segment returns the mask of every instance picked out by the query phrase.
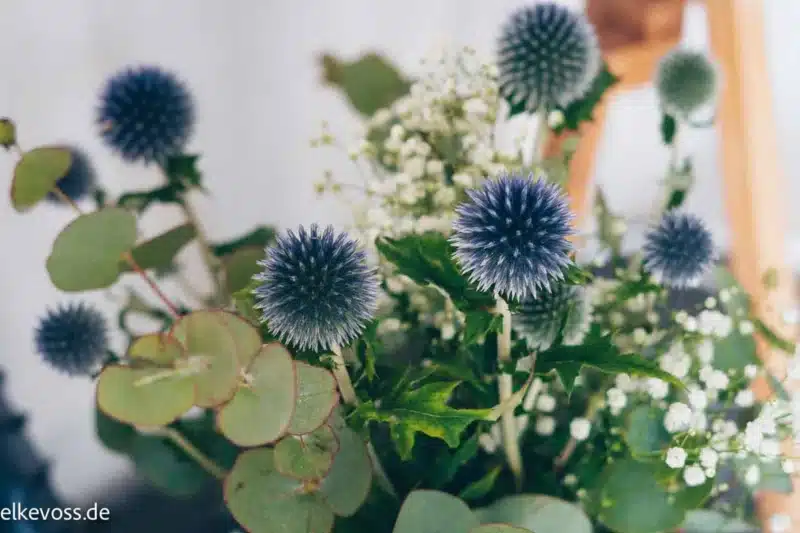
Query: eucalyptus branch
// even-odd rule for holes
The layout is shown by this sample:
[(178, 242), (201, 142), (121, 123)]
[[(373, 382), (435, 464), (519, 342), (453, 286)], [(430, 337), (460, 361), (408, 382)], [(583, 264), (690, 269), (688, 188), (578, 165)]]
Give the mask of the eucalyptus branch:
[[(510, 402), (513, 392), (513, 376), (502, 371), (502, 367), (511, 362), (511, 315), (508, 305), (505, 300), (498, 296), (496, 308), (503, 318), (503, 328), (497, 339), (498, 362), (502, 373), (498, 377), (499, 400), (501, 404)], [(511, 470), (513, 474), (518, 488), (521, 489), (523, 478), (523, 463), (518, 438), (517, 424), (512, 410), (503, 413), (500, 420), (500, 425), (505, 453)]]
[(534, 136), (531, 143), (532, 147), (531, 156), (531, 160), (532, 164), (540, 163), (543, 158), (550, 131), (547, 114), (544, 110), (540, 110), (533, 118), (534, 124)]
[(201, 467), (218, 480), (223, 481), (227, 476), (227, 472), (221, 467), (214, 462), (188, 440), (184, 435), (174, 428), (166, 427), (160, 430), (160, 433), (172, 442), (198, 463)]

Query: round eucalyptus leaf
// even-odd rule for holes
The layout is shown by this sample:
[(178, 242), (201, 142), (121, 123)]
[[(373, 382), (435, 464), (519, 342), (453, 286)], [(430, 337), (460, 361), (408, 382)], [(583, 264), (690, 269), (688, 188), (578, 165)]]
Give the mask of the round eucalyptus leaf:
[(372, 482), (372, 466), (368, 453), (366, 445), (359, 435), (346, 426), (341, 428), (334, 427), (334, 433), (339, 442), (339, 450), (336, 454), (329, 472), (321, 484), (320, 492), (333, 511), (340, 516), (352, 516), (364, 502), (369, 494)]
[(533, 531), (537, 533), (561, 533), (565, 531), (572, 533), (592, 533), (593, 529), (589, 519), (581, 508), (571, 503), (551, 496), (530, 494), (524, 494), (505, 497), (484, 508), (475, 511), (482, 524), (503, 523)]
[(68, 173), (72, 162), (72, 157), (68, 148), (56, 146), (44, 146), (25, 152), (15, 168), (11, 191), (11, 199), (12, 205), (16, 210), (21, 212), (30, 208), (42, 200), (54, 189), (57, 182)]
[(406, 499), (402, 506), (392, 533), (469, 533), (479, 526), (479, 520), (463, 501), (447, 493), (429, 490), (419, 490), (411, 493)]
[(505, 524), (485, 524), (474, 529), (469, 533), (535, 533), (528, 529), (513, 526)]
[(239, 457), (224, 483), (224, 497), (229, 510), (240, 525), (250, 533), (329, 533), (333, 526), (334, 516), (330, 509), (312, 492), (298, 480), (281, 475), (275, 468), (274, 453), (271, 449), (261, 448), (244, 452)]
[(233, 396), (237, 388), (241, 369), (237, 355), (237, 344), (227, 323), (227, 313), (220, 311), (196, 311), (177, 320), (171, 333), (184, 347), (188, 365), (196, 370), (193, 379), (195, 387), (195, 403), (201, 407), (212, 407), (222, 404)]
[(297, 372), (298, 390), (296, 405), (289, 429), (289, 433), (299, 435), (309, 433), (322, 426), (330, 416), (332, 411), (338, 402), (338, 396), (335, 379), (329, 371), (323, 368), (316, 367), (300, 362), (296, 362), (295, 367)]
[(703, 509), (697, 510), (689, 511), (684, 522), (681, 527), (681, 531), (688, 533), (755, 533), (761, 529), (738, 518), (724, 515), (717, 511), (711, 510)]
[(102, 444), (107, 448), (112, 451), (124, 454), (129, 454), (133, 443), (138, 434), (135, 428), (129, 424), (123, 423), (107, 415), (97, 407), (95, 410), (95, 433)]
[(662, 451), (669, 444), (671, 439), (663, 424), (664, 416), (664, 411), (655, 407), (639, 406), (630, 413), (628, 417), (624, 435), (633, 455), (640, 459), (659, 459)]
[(232, 399), (220, 408), (217, 414), (217, 424), (221, 432), (234, 443), (240, 446), (257, 446), (275, 441), (285, 434), (288, 428), (295, 408), (297, 389), (294, 364), (288, 351), (281, 345), (276, 343), (263, 346), (248, 368), (246, 381), (240, 386)]
[(620, 533), (658, 533), (677, 529), (683, 521), (685, 512), (672, 503), (666, 490), (657, 483), (656, 464), (640, 462), (631, 459), (623, 459), (607, 466), (598, 481), (597, 488), (592, 496), (594, 508), (598, 519), (610, 529)]
[(135, 363), (137, 361), (146, 361), (157, 365), (168, 366), (172, 365), (184, 355), (183, 348), (179, 342), (173, 337), (162, 334), (151, 334), (136, 339), (130, 347), (127, 356)]
[(173, 496), (182, 497), (190, 496), (200, 491), (209, 479), (208, 474), (193, 460), (184, 454), (164, 438), (155, 436), (139, 435), (133, 443), (131, 455), (138, 471), (153, 484), (156, 488)]
[(223, 259), (227, 289), (230, 294), (240, 291), (249, 285), (254, 275), (261, 271), (261, 267), (257, 263), (265, 257), (265, 248), (260, 247), (247, 247), (239, 249)]
[(107, 288), (119, 278), (121, 257), (134, 246), (136, 239), (136, 220), (133, 214), (122, 208), (106, 208), (89, 214), (79, 216), (60, 233), (56, 239), (46, 265), (53, 284), (62, 291), (71, 292)]
[(236, 345), (236, 352), (239, 363), (242, 368), (246, 368), (260, 350), (262, 343), (260, 332), (252, 323), (239, 315), (229, 312), (218, 312), (217, 315), (224, 323), (232, 337)]
[(105, 368), (100, 374), (97, 385), (97, 405), (107, 415), (120, 421), (143, 427), (154, 427), (163, 426), (170, 423), (191, 408), (194, 402), (194, 392), (191, 380), (172, 374), (167, 374), (173, 370), (158, 367), (142, 368), (134, 368), (117, 365), (112, 365)]
[(313, 432), (303, 436), (288, 436), (280, 440), (274, 448), (276, 469), (281, 473), (287, 476), (304, 480), (319, 479), (325, 477), (331, 468), (335, 455), (339, 449), (339, 443), (330, 427), (325, 424)]

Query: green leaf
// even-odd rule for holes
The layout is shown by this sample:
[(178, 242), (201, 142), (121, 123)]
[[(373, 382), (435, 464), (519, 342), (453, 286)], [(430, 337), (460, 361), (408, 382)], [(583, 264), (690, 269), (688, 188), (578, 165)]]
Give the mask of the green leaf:
[(329, 54), (324, 54), (321, 59), (324, 83), (341, 89), (352, 106), (360, 113), (367, 116), (372, 116), (377, 110), (390, 106), (394, 101), (408, 93), (410, 86), (409, 81), (386, 59), (375, 53), (368, 53), (352, 62), (342, 61)]
[(673, 143), (675, 136), (677, 132), (677, 122), (674, 117), (666, 113), (662, 115), (661, 127), (660, 125), (661, 136), (663, 141), (666, 145), (670, 145)]
[(495, 303), (494, 298), (471, 287), (467, 279), (462, 275), (453, 259), (453, 248), (444, 235), (432, 231), (419, 235), (411, 235), (396, 239), (381, 237), (376, 242), (376, 246), (383, 257), (395, 265), (399, 273), (407, 276), (420, 285), (432, 284), (438, 286), (450, 296), (457, 308), (465, 312), (477, 309), (487, 309), (493, 307)]
[(664, 414), (663, 410), (654, 407), (640, 406), (628, 414), (624, 436), (633, 456), (638, 459), (660, 459), (660, 454), (669, 443), (671, 439), (663, 424)]
[(581, 345), (573, 346), (556, 346), (540, 353), (537, 359), (536, 373), (545, 374), (553, 370), (559, 372), (561, 367), (567, 365), (568, 374), (559, 376), (574, 381), (565, 385), (571, 388), (574, 382), (575, 371), (576, 365), (587, 365), (607, 373), (624, 373), (658, 378), (670, 383), (681, 389), (685, 387), (683, 383), (673, 375), (660, 369), (656, 363), (634, 354), (622, 354), (617, 346), (612, 343), (610, 335), (601, 338), (590, 340)]
[(582, 363), (572, 362), (565, 362), (567, 363), (560, 364), (555, 367), (555, 371), (559, 378), (569, 398), (569, 396), (573, 393), (577, 379), (581, 372), (583, 365)]
[(486, 525), (479, 526), (473, 530), (469, 533), (534, 533), (527, 529), (520, 528), (504, 524), (488, 524)]
[(693, 510), (703, 507), (710, 497), (713, 488), (715, 484), (714, 480), (710, 479), (698, 486), (684, 488), (675, 495), (674, 504), (685, 511)]
[(381, 345), (377, 332), (379, 324), (377, 320), (373, 320), (366, 327), (359, 340), (360, 347), (357, 353), (363, 366), (364, 371), (364, 375), (370, 383), (374, 380), (377, 375), (376, 367), (377, 355)]
[(771, 389), (774, 395), (780, 400), (786, 402), (791, 402), (791, 396), (785, 388), (779, 379), (772, 374), (768, 372), (766, 374), (766, 378)]
[[(195, 237), (195, 229), (190, 223), (174, 228), (152, 239), (139, 244), (131, 251), (133, 258), (141, 269), (162, 269), (171, 265), (175, 257), (181, 250), (187, 244)], [(120, 263), (120, 271), (124, 272), (132, 270), (128, 262), (123, 260)]]
[(487, 334), (491, 332), (500, 332), (502, 329), (502, 316), (483, 310), (475, 310), (466, 313), (464, 333), (463, 334), (463, 345), (468, 346), (477, 343), (482, 342)]
[(674, 530), (683, 522), (685, 512), (671, 502), (669, 494), (657, 482), (656, 465), (636, 461), (632, 459), (622, 459), (609, 464), (599, 478), (595, 490), (592, 495), (592, 506), (598, 520), (610, 529), (619, 533), (658, 533)]
[(461, 434), (473, 422), (484, 419), (489, 415), (491, 409), (456, 409), (446, 405), (459, 382), (439, 382), (425, 385), (417, 389), (403, 392), (394, 400), (386, 399), (381, 407), (377, 408), (373, 402), (362, 403), (356, 410), (356, 414), (364, 420), (373, 420), (389, 424), (392, 436), (400, 456), (405, 459), (410, 458), (415, 439), (415, 433), (421, 432), (429, 436), (443, 440), (452, 448), (459, 445)]
[(57, 182), (68, 173), (72, 163), (72, 157), (68, 148), (56, 146), (46, 146), (36, 148), (24, 153), (15, 168), (11, 189), (11, 203), (15, 210), (22, 212), (32, 207), (46, 197), (55, 187)]
[(246, 370), (246, 377), (231, 400), (220, 408), (217, 413), (217, 425), (222, 434), (234, 443), (243, 447), (258, 446), (276, 441), (287, 432), (293, 415), (297, 394), (297, 379), (293, 362), (288, 351), (279, 344), (264, 345)]
[(570, 285), (585, 285), (593, 280), (594, 277), (592, 273), (584, 269), (583, 269), (573, 262), (570, 263), (564, 272), (564, 283)]
[(598, 105), (607, 91), (620, 80), (608, 70), (608, 66), (605, 64), (593, 82), (588, 92), (580, 99), (561, 109), (564, 115), (564, 121), (557, 128), (553, 128), (555, 133), (559, 133), (564, 130), (578, 131), (583, 122), (591, 122), (594, 118), (594, 110)]
[(242, 248), (258, 247), (263, 249), (275, 241), (276, 232), (273, 228), (266, 226), (259, 226), (246, 234), (229, 241), (215, 244), (211, 246), (212, 251), (216, 256), (221, 258), (233, 253)]
[(716, 337), (713, 339), (714, 351), (714, 368), (727, 372), (733, 370), (740, 373), (747, 365), (760, 365), (755, 341), (752, 335), (743, 335), (739, 332), (738, 328), (734, 328), (727, 337), (721, 338)]
[(300, 362), (295, 362), (297, 381), (296, 405), (292, 417), (288, 432), (294, 435), (302, 435), (314, 431), (325, 423), (338, 403), (338, 396), (335, 379), (329, 371), (323, 368), (316, 367)]
[(140, 214), (147, 210), (152, 204), (183, 204), (183, 196), (185, 189), (183, 185), (179, 183), (169, 183), (169, 184), (148, 190), (132, 192), (121, 195), (117, 201), (117, 206), (130, 209)]
[(305, 480), (320, 479), (326, 476), (330, 470), (335, 456), (339, 450), (339, 443), (330, 427), (325, 425), (311, 433), (300, 437), (288, 436), (280, 440), (275, 447), (275, 466), (279, 472), (290, 477)]
[(222, 261), (225, 272), (225, 280), (227, 288), (229, 294), (233, 294), (247, 287), (255, 274), (259, 273), (262, 269), (257, 263), (265, 258), (265, 250), (261, 247), (245, 247), (238, 250), (225, 257)]
[(181, 347), (172, 337), (153, 335), (138, 339), (132, 346), (128, 354), (132, 366), (110, 365), (105, 367), (99, 377), (97, 385), (97, 405), (104, 413), (117, 420), (138, 426), (149, 427), (163, 426), (173, 421), (188, 410), (194, 404), (194, 391), (191, 380), (177, 371), (175, 365), (183, 356)]
[(411, 493), (406, 499), (401, 508), (392, 533), (469, 533), (475, 528), (479, 526), (479, 522), (475, 515), (464, 502), (455, 497), (443, 492), (424, 490), (418, 490)]
[(345, 517), (352, 516), (362, 505), (368, 497), (372, 484), (373, 475), (372, 464), (369, 457), (367, 446), (360, 436), (340, 421), (332, 422), (331, 426), (339, 443), (339, 447), (330, 470), (320, 486), (320, 495), (336, 515)]
[(739, 480), (744, 480), (748, 469), (754, 466), (760, 471), (760, 478), (756, 485), (748, 487), (751, 492), (769, 491), (776, 492), (783, 494), (789, 494), (793, 492), (793, 485), (791, 477), (783, 470), (781, 461), (764, 462), (756, 457), (741, 458), (743, 459), (735, 458), (733, 462), (735, 471)]
[(482, 498), (488, 494), (492, 490), (499, 475), (502, 471), (502, 467), (499, 466), (492, 469), (476, 481), (472, 482), (459, 493), (459, 498), (469, 501)]
[(790, 355), (794, 355), (796, 348), (795, 344), (788, 340), (781, 337), (761, 320), (754, 317), (751, 320), (755, 327), (755, 329), (758, 333), (767, 343), (776, 348), (777, 348)]
[(728, 292), (730, 297), (725, 301), (721, 302), (722, 306), (730, 316), (737, 317), (745, 317), (749, 315), (751, 305), (749, 297), (742, 287), (728, 268), (723, 266), (717, 266), (714, 270), (714, 276), (716, 285), (721, 293), (724, 289)]
[(608, 203), (601, 187), (597, 187), (595, 198), (595, 210), (599, 237), (601, 242), (608, 246), (611, 250), (614, 256), (621, 256), (621, 248), (622, 236), (615, 231), (615, 218), (608, 207)]
[(209, 479), (208, 474), (192, 459), (187, 456), (164, 438), (155, 436), (139, 435), (133, 443), (131, 455), (138, 472), (145, 476), (152, 484), (160, 490), (174, 496), (183, 497), (188, 497), (200, 491)]
[(235, 520), (249, 533), (329, 533), (333, 527), (334, 517), (333, 513), (315, 493), (304, 486), (302, 482), (280, 474), (276, 469), (273, 449), (261, 448), (244, 452), (238, 458), (224, 484), (224, 499)]
[(169, 156), (162, 168), (170, 183), (178, 183), (185, 187), (201, 187), (202, 174), (197, 168), (197, 162), (200, 156), (196, 154), (192, 155), (186, 154), (180, 154)]
[(582, 509), (576, 505), (550, 496), (542, 495), (525, 494), (505, 497), (489, 506), (475, 511), (482, 524), (505, 523), (517, 527), (521, 527), (536, 533), (592, 533), (593, 529), (590, 521)]
[(135, 428), (129, 424), (123, 423), (107, 415), (101, 409), (95, 408), (95, 431), (97, 436), (100, 441), (106, 448), (115, 452), (126, 454), (130, 453), (132, 445), (138, 434)]
[(188, 363), (196, 369), (193, 378), (196, 393), (195, 402), (199, 407), (216, 407), (232, 398), (237, 389), (241, 370), (246, 367), (245, 361), (249, 354), (240, 353), (240, 349), (250, 348), (249, 344), (240, 344), (234, 337), (234, 327), (229, 324), (229, 313), (222, 311), (201, 310), (182, 317), (173, 325), (171, 333), (183, 346), (188, 357)]
[(760, 530), (758, 527), (747, 523), (736, 517), (732, 517), (726, 516), (714, 510), (703, 509), (701, 510), (694, 510), (687, 513), (686, 518), (680, 530), (686, 533), (755, 533)]
[(7, 149), (16, 144), (16, 127), (14, 122), (8, 118), (0, 118), (0, 146), (1, 146)]
[(58, 235), (46, 264), (49, 275), (54, 285), (62, 291), (71, 292), (106, 288), (110, 286), (118, 279), (120, 272), (120, 261), (124, 253), (132, 249), (136, 240), (136, 220), (133, 214), (121, 208), (107, 208), (93, 213), (79, 216)]
[(462, 443), (452, 454), (446, 452), (437, 463), (431, 477), (434, 488), (441, 488), (454, 479), (459, 469), (477, 455), (479, 447), (479, 435), (476, 433), (470, 438)]

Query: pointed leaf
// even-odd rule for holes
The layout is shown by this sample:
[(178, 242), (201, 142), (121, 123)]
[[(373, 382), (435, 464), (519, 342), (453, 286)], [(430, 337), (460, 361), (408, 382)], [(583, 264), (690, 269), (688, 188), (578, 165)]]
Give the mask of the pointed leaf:
[[(143, 269), (160, 269), (168, 267), (173, 261), (175, 257), (182, 249), (187, 244), (195, 237), (195, 231), (193, 225), (186, 224), (172, 229), (161, 235), (137, 245), (131, 252), (136, 263)], [(133, 270), (127, 261), (121, 261), (120, 270), (124, 272)]]
[(218, 410), (217, 417), (217, 424), (223, 435), (239, 446), (257, 446), (275, 441), (285, 434), (289, 426), (295, 406), (297, 387), (294, 365), (289, 352), (278, 343), (264, 346), (248, 368), (246, 381), (240, 386), (232, 399)]
[(313, 492), (309, 492), (300, 481), (281, 475), (275, 468), (274, 453), (272, 449), (260, 448), (241, 453), (224, 484), (224, 497), (229, 510), (237, 522), (249, 533), (329, 533), (333, 526), (334, 516), (330, 509)]
[(107, 208), (96, 212), (79, 216), (58, 235), (50, 255), (47, 260), (47, 270), (54, 285), (61, 290), (69, 292), (107, 288), (116, 281), (120, 273), (120, 262), (122, 255), (132, 248), (136, 240), (136, 220), (133, 214), (121, 208)]
[(525, 494), (506, 497), (484, 508), (475, 511), (482, 524), (503, 523), (522, 528), (538, 533), (592, 533), (593, 529), (590, 521), (582, 509), (576, 505), (550, 496)]
[(463, 489), (459, 494), (460, 498), (468, 501), (475, 500), (482, 498), (491, 492), (498, 477), (502, 471), (502, 467), (499, 466), (492, 469), (479, 479), (473, 482)]
[(351, 104), (357, 111), (367, 116), (374, 114), (377, 110), (390, 106), (394, 101), (408, 93), (411, 85), (400, 72), (390, 63), (386, 59), (375, 53), (368, 53), (351, 62), (342, 61), (331, 55), (327, 54), (323, 55), (321, 59), (323, 71), (323, 78), (326, 84), (340, 88)]
[(223, 259), (223, 264), (225, 271), (225, 280), (228, 292), (232, 294), (247, 287), (251, 281), (254, 275), (263, 270), (258, 264), (265, 256), (265, 249), (261, 247), (246, 247), (238, 250)]
[(280, 473), (287, 476), (303, 480), (320, 479), (325, 477), (331, 469), (334, 458), (341, 447), (330, 426), (324, 425), (313, 432), (300, 437), (288, 436), (280, 440), (275, 447), (275, 466)]
[(212, 252), (218, 257), (223, 257), (233, 253), (242, 248), (254, 247), (263, 249), (274, 241), (276, 233), (274, 228), (266, 226), (259, 226), (250, 232), (242, 236), (229, 241), (211, 245)]
[(15, 168), (11, 189), (11, 201), (13, 208), (20, 212), (27, 210), (45, 198), (55, 187), (58, 180), (65, 176), (68, 172), (72, 163), (72, 157), (70, 151), (66, 147), (52, 146), (44, 146), (25, 152)]
[(489, 332), (498, 332), (502, 330), (502, 316), (494, 314), (485, 310), (474, 310), (466, 313), (463, 337), (463, 344), (468, 346), (482, 341)]
[(442, 439), (451, 447), (458, 446), (462, 432), (474, 421), (484, 419), (490, 414), (491, 409), (456, 409), (446, 405), (459, 382), (440, 382), (425, 385), (417, 389), (402, 393), (398, 399), (378, 408), (371, 402), (365, 403), (356, 409), (356, 413), (365, 420), (373, 420), (390, 424), (392, 436), (402, 458), (409, 458), (414, 444), (416, 432), (421, 432), (432, 437)]
[(330, 416), (332, 411), (338, 402), (338, 396), (335, 379), (329, 371), (323, 368), (316, 367), (300, 362), (296, 362), (295, 366), (297, 374), (298, 388), (296, 399), (296, 405), (288, 432), (295, 435), (300, 435), (311, 432), (323, 425)]

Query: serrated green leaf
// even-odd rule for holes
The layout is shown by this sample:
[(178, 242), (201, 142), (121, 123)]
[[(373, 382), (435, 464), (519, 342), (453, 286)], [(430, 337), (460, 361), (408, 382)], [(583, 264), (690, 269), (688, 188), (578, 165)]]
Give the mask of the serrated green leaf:
[(11, 190), (11, 203), (15, 210), (22, 212), (32, 207), (46, 197), (55, 188), (57, 181), (67, 174), (72, 163), (72, 156), (68, 148), (57, 146), (44, 146), (25, 152), (15, 167)]
[(571, 262), (564, 271), (564, 283), (568, 285), (585, 285), (591, 282), (594, 277), (592, 273), (580, 267), (573, 262)]
[(502, 316), (483, 310), (467, 311), (465, 318), (465, 324), (462, 341), (464, 346), (468, 346), (477, 343), (482, 342), (486, 335), (491, 332), (498, 332), (502, 330)]
[(388, 61), (376, 53), (366, 53), (356, 60), (351, 62), (343, 61), (329, 54), (323, 55), (321, 59), (324, 83), (337, 87), (341, 90), (355, 109), (363, 115), (370, 116), (380, 109), (390, 106), (394, 101), (408, 93), (410, 86), (409, 81)]
[(451, 495), (442, 492), (426, 490), (419, 490), (411, 493), (406, 499), (402, 506), (392, 533), (468, 533), (480, 525), (475, 515), (463, 501)]
[(211, 245), (212, 253), (221, 258), (233, 253), (240, 249), (254, 247), (263, 249), (275, 241), (276, 233), (274, 228), (266, 226), (258, 226), (246, 234), (231, 240)]
[(394, 400), (385, 400), (383, 405), (378, 409), (372, 401), (361, 404), (356, 410), (356, 415), (367, 421), (372, 420), (389, 424), (392, 437), (401, 457), (405, 459), (410, 458), (415, 439), (415, 434), (421, 432), (429, 436), (443, 440), (452, 448), (459, 445), (461, 434), (473, 422), (484, 419), (490, 414), (491, 409), (456, 409), (447, 405), (451, 395), (460, 382), (440, 382), (424, 385), (414, 390), (403, 392)]
[(674, 117), (666, 113), (662, 115), (661, 125), (660, 128), (662, 140), (666, 145), (671, 145), (677, 132), (677, 122)]
[(598, 480), (596, 487), (592, 494), (591, 508), (598, 520), (610, 529), (619, 533), (659, 533), (676, 529), (684, 520), (685, 512), (671, 502), (669, 494), (657, 482), (656, 466), (651, 463), (638, 462), (632, 459), (622, 459), (608, 465)]
[(47, 260), (47, 270), (54, 285), (61, 290), (68, 292), (83, 291), (109, 287), (118, 279), (120, 272), (120, 261), (124, 253), (132, 249), (136, 240), (136, 220), (133, 214), (121, 208), (107, 208), (96, 212), (80, 216), (64, 229), (57, 237), (50, 255)]
[(681, 389), (685, 388), (684, 384), (672, 374), (664, 371), (654, 362), (635, 354), (623, 354), (615, 344), (611, 341), (611, 337), (607, 336), (601, 338), (590, 340), (581, 345), (573, 346), (557, 346), (539, 353), (536, 364), (536, 373), (545, 374), (553, 370), (559, 372), (559, 368), (566, 364), (569, 371), (566, 377), (574, 380), (574, 373), (575, 365), (587, 365), (607, 373), (624, 373), (658, 378), (668, 382)]
[(256, 446), (274, 442), (286, 433), (289, 428), (295, 408), (297, 393), (297, 379), (294, 364), (288, 351), (278, 344), (264, 345), (247, 368), (245, 381), (239, 387), (232, 399), (220, 408), (217, 413), (217, 425), (221, 433), (237, 445), (244, 447)]
[(554, 133), (559, 133), (564, 130), (578, 131), (582, 123), (594, 121), (594, 111), (608, 90), (620, 80), (608, 70), (608, 66), (605, 63), (592, 84), (588, 92), (580, 99), (561, 109), (564, 116), (564, 120), (558, 127), (554, 128)]
[(183, 187), (189, 186), (192, 187), (201, 187), (202, 174), (197, 168), (197, 162), (200, 156), (196, 154), (178, 154), (169, 156), (162, 167), (166, 176), (171, 183), (179, 184)]
[(333, 527), (334, 517), (333, 513), (323, 501), (313, 491), (309, 492), (300, 481), (280, 474), (275, 468), (274, 453), (271, 449), (261, 448), (244, 452), (239, 456), (224, 485), (224, 495), (225, 501), (235, 520), (246, 530), (251, 533), (329, 533)]
[[(139, 244), (130, 251), (138, 266), (144, 269), (160, 269), (168, 267), (173, 261), (175, 257), (195, 236), (195, 228), (190, 224), (186, 224), (174, 228), (154, 238)], [(120, 261), (120, 271), (124, 272), (133, 270), (127, 261)]]
[(320, 486), (320, 496), (337, 516), (347, 517), (355, 514), (368, 497), (372, 484), (373, 474), (372, 465), (366, 444), (359, 435), (342, 423), (331, 422), (331, 426), (339, 443), (339, 447), (330, 470)]
[(663, 424), (664, 414), (663, 410), (654, 407), (640, 406), (629, 413), (627, 417), (624, 436), (633, 456), (638, 459), (649, 460), (660, 460), (660, 454), (669, 443), (671, 439)]
[(404, 274), (417, 283), (423, 285), (432, 284), (444, 290), (451, 298), (455, 306), (465, 312), (472, 310), (493, 308), (495, 302), (494, 297), (489, 294), (477, 291), (461, 273), (453, 258), (453, 248), (445, 236), (439, 233), (430, 232), (419, 235), (411, 235), (397, 239), (382, 237), (376, 241), (376, 246), (383, 257), (394, 264), (400, 274)]
[(502, 471), (502, 467), (499, 466), (492, 469), (476, 481), (472, 482), (459, 493), (459, 498), (469, 501), (479, 499), (484, 497), (492, 490), (499, 475)]
[(576, 505), (550, 496), (525, 494), (505, 497), (489, 506), (475, 511), (482, 524), (503, 523), (522, 528), (538, 533), (592, 533), (593, 529), (590, 521), (582, 509)]

